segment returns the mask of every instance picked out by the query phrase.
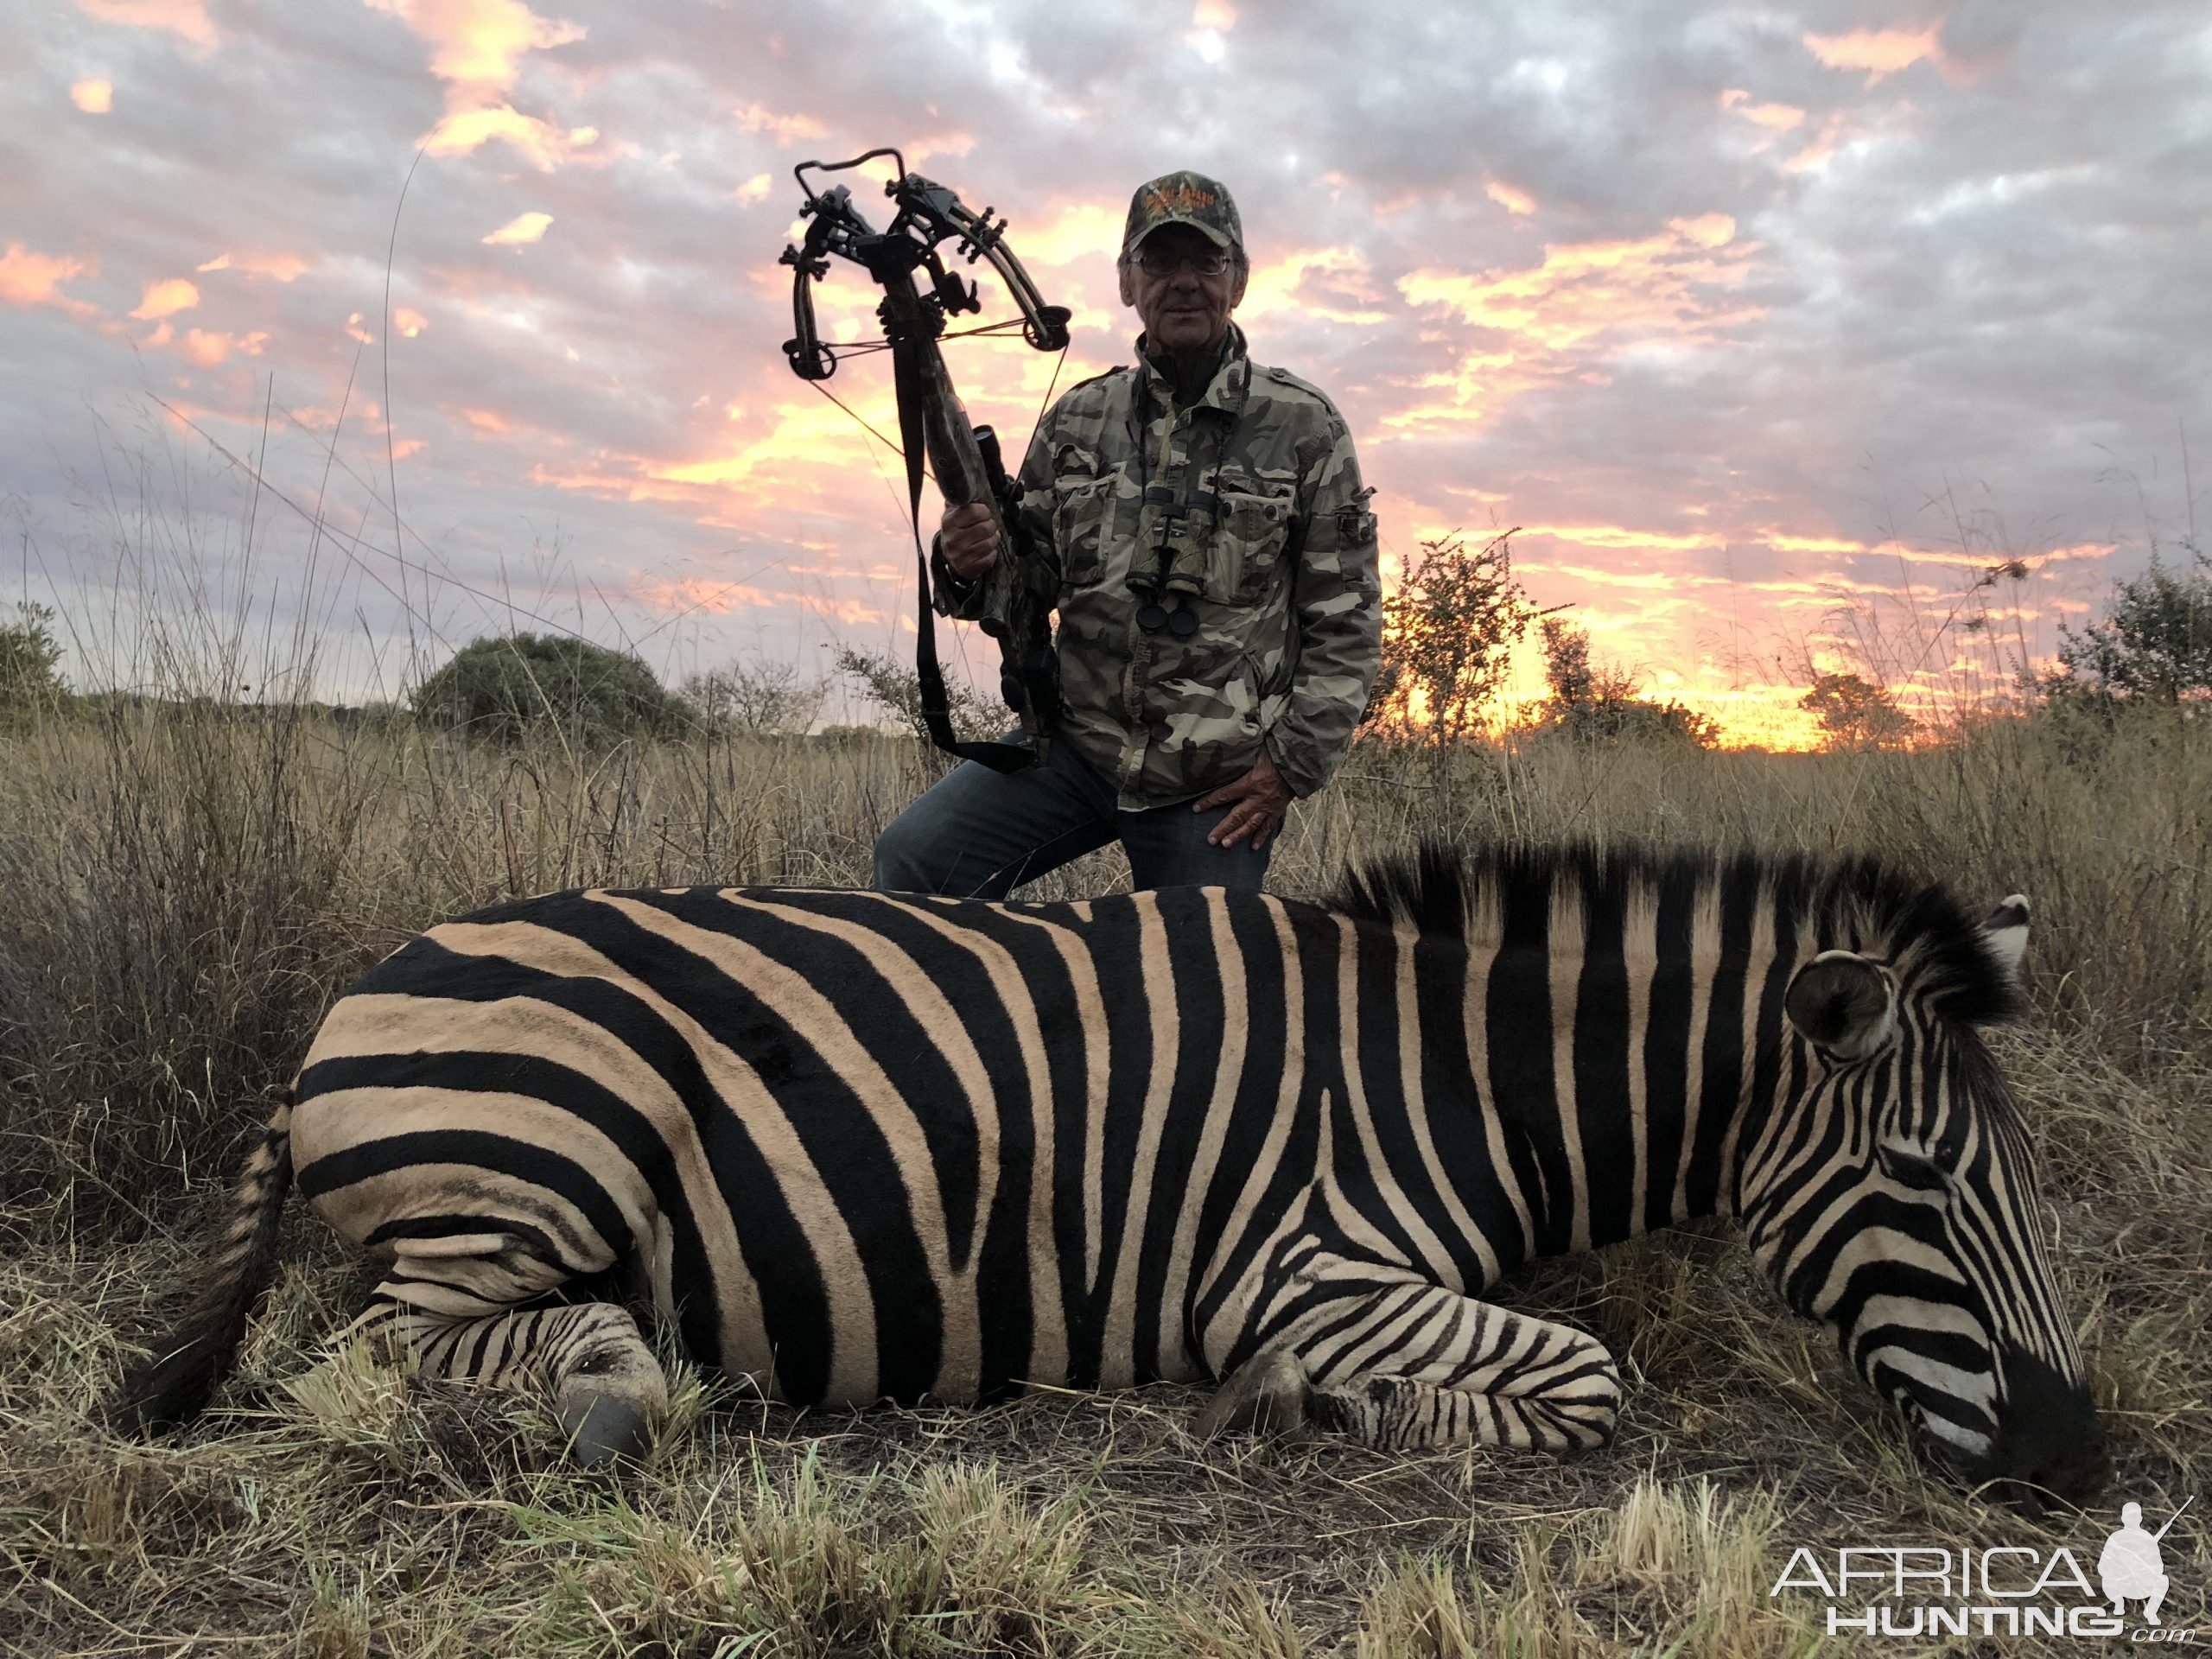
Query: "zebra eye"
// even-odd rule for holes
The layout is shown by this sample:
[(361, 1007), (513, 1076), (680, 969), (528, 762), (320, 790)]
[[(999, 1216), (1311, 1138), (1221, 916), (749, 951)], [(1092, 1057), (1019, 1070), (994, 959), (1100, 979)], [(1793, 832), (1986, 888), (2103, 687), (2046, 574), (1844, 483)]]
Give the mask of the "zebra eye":
[(1942, 1191), (1947, 1183), (1942, 1168), (1931, 1159), (1882, 1144), (1878, 1147), (1878, 1160), (1884, 1173), (1890, 1179), (1904, 1186), (1923, 1191)]

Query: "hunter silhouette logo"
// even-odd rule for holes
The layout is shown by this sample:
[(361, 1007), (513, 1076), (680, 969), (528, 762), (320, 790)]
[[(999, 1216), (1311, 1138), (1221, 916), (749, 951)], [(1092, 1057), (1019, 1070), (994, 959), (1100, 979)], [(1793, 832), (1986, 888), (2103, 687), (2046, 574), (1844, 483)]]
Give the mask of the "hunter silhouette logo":
[(2195, 1501), (2192, 1496), (2153, 1534), (2143, 1529), (2141, 1505), (2132, 1502), (2122, 1506), (2120, 1528), (2111, 1534), (2098, 1560), (2101, 1585), (2115, 1616), (2125, 1617), (2126, 1601), (2143, 1599), (2142, 1618), (2148, 1625), (2156, 1626), (2171, 1582), (2164, 1571), (2160, 1542), (2181, 1514)]

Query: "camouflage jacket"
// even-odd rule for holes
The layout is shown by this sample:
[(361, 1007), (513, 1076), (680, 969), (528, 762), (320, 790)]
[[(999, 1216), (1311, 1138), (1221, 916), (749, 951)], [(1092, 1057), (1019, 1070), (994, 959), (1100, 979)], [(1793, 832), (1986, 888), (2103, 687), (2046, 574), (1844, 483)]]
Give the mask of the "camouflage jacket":
[[(1297, 796), (1319, 791), (1342, 760), (1378, 668), (1381, 628), (1376, 527), (1344, 422), (1325, 395), (1284, 371), (1254, 365), (1234, 327), (1228, 352), (1202, 397), (1178, 410), (1168, 381), (1145, 358), (1071, 388), (1043, 417), (1021, 468), (1021, 511), (1035, 545), (1056, 561), (1059, 589), (1057, 645), (1064, 702), (1057, 734), (1113, 784), (1122, 808), (1140, 810), (1190, 798), (1243, 775), (1265, 747)], [(1147, 599), (1193, 613), (1194, 631), (1139, 626)], [(977, 595), (945, 582), (938, 607), (955, 617), (974, 615)]]

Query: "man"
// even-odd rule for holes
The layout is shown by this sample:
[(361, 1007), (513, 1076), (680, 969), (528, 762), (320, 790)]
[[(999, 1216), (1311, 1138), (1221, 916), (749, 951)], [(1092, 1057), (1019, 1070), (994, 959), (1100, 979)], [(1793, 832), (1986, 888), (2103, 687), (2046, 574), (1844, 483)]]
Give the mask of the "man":
[[(1019, 512), (1057, 566), (1062, 709), (1045, 764), (1009, 774), (966, 762), (906, 808), (875, 843), (876, 887), (1001, 899), (1015, 886), (1119, 837), (1139, 888), (1191, 884), (1259, 888), (1289, 801), (1320, 789), (1343, 758), (1379, 664), (1380, 620), (1376, 524), (1344, 421), (1323, 393), (1282, 371), (1254, 365), (1231, 316), (1249, 277), (1238, 211), (1218, 182), (1181, 171), (1143, 185), (1132, 200), (1118, 265), (1121, 296), (1142, 321), (1135, 363), (1077, 385), (1046, 413), (1027, 453)], [(945, 511), (935, 554), (941, 610), (971, 617), (997, 550), (988, 509), (975, 504)]]

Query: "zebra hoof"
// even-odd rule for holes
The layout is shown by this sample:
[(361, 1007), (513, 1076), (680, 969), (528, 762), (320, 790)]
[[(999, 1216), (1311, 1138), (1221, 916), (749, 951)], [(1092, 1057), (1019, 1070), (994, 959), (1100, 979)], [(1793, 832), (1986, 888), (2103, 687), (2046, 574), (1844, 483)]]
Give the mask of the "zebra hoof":
[(598, 1395), (561, 1405), (558, 1421), (569, 1440), (570, 1455), (581, 1467), (589, 1470), (606, 1469), (621, 1463), (641, 1462), (652, 1438), (648, 1416), (633, 1406), (609, 1395)]
[(1277, 1351), (1251, 1359), (1224, 1382), (1194, 1421), (1193, 1433), (1202, 1440), (1225, 1433), (1249, 1432), (1274, 1436), (1294, 1436), (1307, 1424), (1312, 1402), (1312, 1388), (1301, 1363), (1287, 1351)]

